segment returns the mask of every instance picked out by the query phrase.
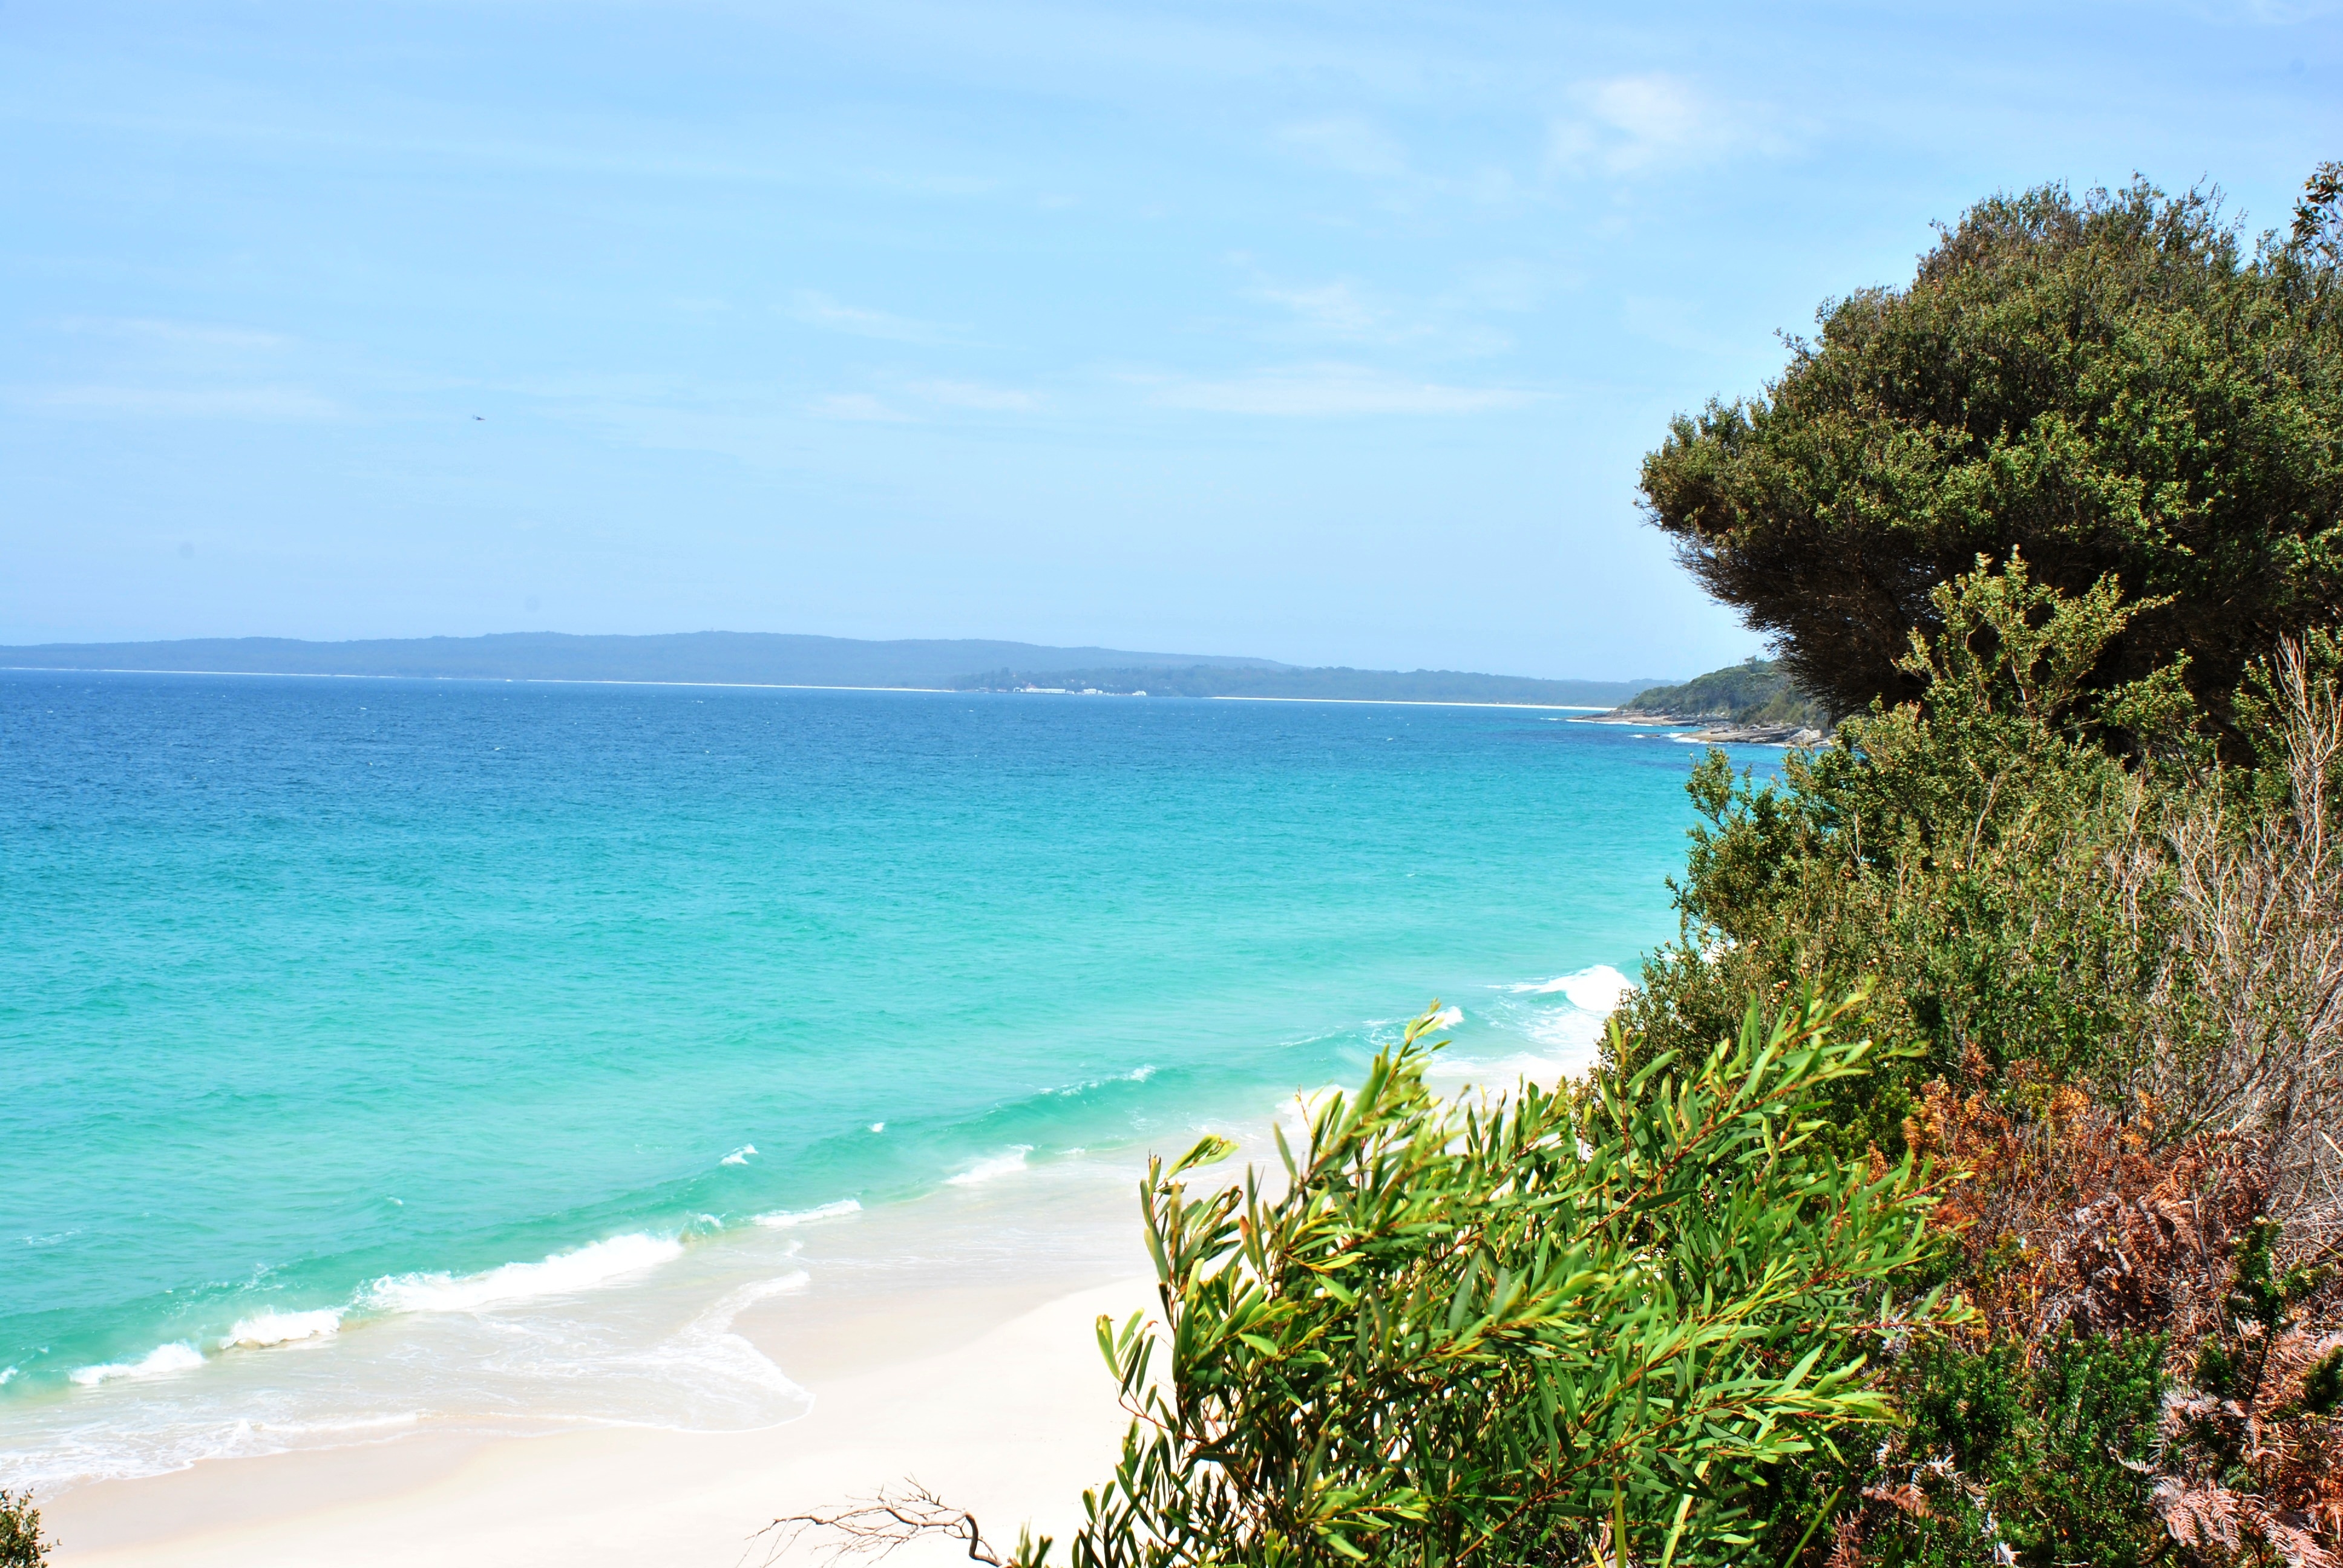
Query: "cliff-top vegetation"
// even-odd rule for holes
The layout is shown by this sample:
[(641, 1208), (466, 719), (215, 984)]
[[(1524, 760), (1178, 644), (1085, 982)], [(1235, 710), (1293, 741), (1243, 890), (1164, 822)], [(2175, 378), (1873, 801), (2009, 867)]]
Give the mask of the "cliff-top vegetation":
[(1744, 663), (1712, 671), (1684, 683), (1646, 689), (1614, 710), (1617, 715), (1688, 723), (1717, 722), (1743, 726), (1785, 726), (1826, 730), (1833, 718), (1825, 706), (1795, 686), (1779, 661), (1752, 658)]

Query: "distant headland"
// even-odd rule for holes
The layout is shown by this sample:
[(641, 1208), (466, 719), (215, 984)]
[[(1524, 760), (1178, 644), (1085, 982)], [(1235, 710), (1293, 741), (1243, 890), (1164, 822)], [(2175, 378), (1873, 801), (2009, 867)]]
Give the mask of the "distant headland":
[(1706, 673), (1681, 685), (1661, 685), (1640, 692), (1608, 713), (1585, 722), (1695, 724), (1705, 727), (1691, 739), (1806, 747), (1820, 743), (1832, 728), (1831, 715), (1823, 704), (1795, 686), (1776, 661), (1753, 658), (1739, 664)]
[(1250, 657), (1137, 652), (1094, 647), (1067, 648), (986, 639), (860, 639), (807, 635), (709, 631), (651, 636), (588, 636), (545, 632), (325, 642), (265, 637), (0, 647), (0, 668), (592, 682), (922, 689), (942, 690), (1040, 690), (1195, 697), (1467, 703), (1604, 708), (1654, 685), (1653, 680), (1546, 679), (1445, 670), (1393, 671), (1301, 667)]

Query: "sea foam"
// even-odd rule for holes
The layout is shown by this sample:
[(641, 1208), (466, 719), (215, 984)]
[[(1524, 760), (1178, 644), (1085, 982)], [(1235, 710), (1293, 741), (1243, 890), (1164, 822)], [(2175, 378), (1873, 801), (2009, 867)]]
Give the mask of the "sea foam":
[(810, 1282), (809, 1274), (799, 1271), (739, 1286), (696, 1317), (684, 1330), (639, 1357), (638, 1369), (665, 1379), (723, 1389), (737, 1398), (753, 1390), (761, 1391), (768, 1402), (776, 1397), (799, 1406), (789, 1414), (800, 1414), (810, 1406), (810, 1396), (745, 1338), (734, 1332), (732, 1324), (741, 1312), (763, 1299), (804, 1292)]
[(778, 1211), (754, 1216), (753, 1222), (759, 1226), (772, 1229), (786, 1229), (841, 1217), (860, 1211), (861, 1206), (858, 1201), (850, 1199), (824, 1204), (806, 1211)]
[(728, 1166), (745, 1166), (749, 1157), (756, 1155), (758, 1151), (754, 1144), (745, 1144), (722, 1158), (719, 1163)]
[(949, 1185), (973, 1185), (1004, 1175), (1022, 1171), (1026, 1165), (1026, 1156), (1031, 1152), (1032, 1145), (1017, 1145), (1001, 1154), (980, 1161), (966, 1170), (946, 1179)]
[(259, 1349), (329, 1337), (339, 1332), (343, 1312), (333, 1308), (297, 1312), (263, 1312), (238, 1321), (219, 1342), (219, 1349)]
[(205, 1361), (200, 1352), (192, 1344), (182, 1342), (161, 1344), (138, 1362), (105, 1363), (75, 1369), (68, 1376), (77, 1385), (92, 1386), (116, 1379), (153, 1377), (200, 1368)]
[(1614, 966), (1599, 964), (1547, 980), (1529, 982), (1504, 988), (1514, 995), (1562, 995), (1574, 1006), (1589, 1012), (1608, 1015), (1634, 984)]
[(618, 1236), (531, 1263), (511, 1263), (478, 1273), (460, 1276), (443, 1271), (377, 1278), (367, 1291), (366, 1302), (376, 1310), (392, 1312), (475, 1312), (548, 1296), (565, 1295), (606, 1285), (651, 1270), (681, 1255), (683, 1248), (679, 1240), (637, 1233)]
[(1492, 1004), (1485, 1018), (1498, 1034), (1524, 1038), (1536, 1050), (1489, 1058), (1447, 1053), (1432, 1069), (1435, 1077), (1494, 1084), (1523, 1077), (1544, 1084), (1586, 1071), (1596, 1061), (1607, 1019), (1634, 985), (1624, 973), (1608, 964), (1598, 964), (1557, 977), (1492, 988), (1508, 994), (1508, 1000)]

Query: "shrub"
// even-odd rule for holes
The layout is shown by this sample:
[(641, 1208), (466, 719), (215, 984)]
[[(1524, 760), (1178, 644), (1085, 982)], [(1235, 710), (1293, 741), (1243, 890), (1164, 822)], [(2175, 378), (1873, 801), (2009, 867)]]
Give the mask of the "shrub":
[(0, 1488), (0, 1568), (42, 1568), (47, 1562), (48, 1543), (42, 1535), (39, 1513), (34, 1506), (30, 1493)]
[[(1886, 1424), (1892, 1412), (1867, 1381), (1868, 1355), (1957, 1318), (1933, 1292), (1906, 1297), (1890, 1283), (1921, 1259), (1933, 1193), (1910, 1169), (1836, 1158), (1813, 1139), (1817, 1098), (1870, 1068), (1873, 1045), (1836, 1032), (1855, 1003), (1797, 1000), (1768, 1024), (1753, 1007), (1736, 1034), (1691, 1060), (1665, 1059), (1573, 1092), (1438, 1101), (1423, 1087), (1430, 1012), (1374, 1065), (1361, 1090), (1321, 1105), (1299, 1152), (1279, 1140), (1286, 1185), (1274, 1196), (1253, 1171), (1240, 1186), (1192, 1194), (1187, 1172), (1232, 1151), (1210, 1138), (1169, 1167), (1153, 1162), (1142, 1191), (1162, 1314), (1097, 1329), (1131, 1421), (1114, 1477), (1085, 1496), (1086, 1523), (1069, 1544), (1075, 1568), (1165, 1568), (1173, 1563), (1332, 1564), (1361, 1561), (1412, 1565), (1725, 1562), (1744, 1556), (1765, 1522), (1749, 1509), (1766, 1472), (1799, 1456), (1838, 1458), (1842, 1433)], [(970, 1518), (916, 1491), (856, 1510), (782, 1522), (842, 1531), (850, 1544), (951, 1533), (980, 1561), (1000, 1562)], [(1049, 1560), (1051, 1542), (1024, 1540), (1011, 1560), (1032, 1568)]]
[(1870, 986), (1868, 1025), (1894, 1052), (1880, 1077), (1843, 1086), (1832, 1107), (1842, 1151), (1897, 1150), (1917, 1083), (1956, 1072), (1973, 1050), (1998, 1070), (2025, 1060), (2054, 1074), (2104, 1072), (2113, 1056), (2138, 1042), (2169, 936), (2156, 916), (2168, 869), (2141, 850), (2144, 782), (2100, 743), (2114, 724), (2185, 756), (2187, 699), (2170, 669), (2107, 693), (2087, 690), (2083, 678), (2136, 613), (2105, 583), (2073, 599), (2035, 582), (2023, 558), (1946, 583), (1935, 596), (1945, 630), (1931, 644), (1916, 638), (1904, 660), (1926, 698), (1848, 719), (1832, 747), (1787, 758), (1781, 786), (1734, 779), (1722, 752), (1710, 751), (1690, 784), (1701, 818), (1676, 895), (1683, 931), (1645, 962), (1643, 987), (1625, 1003), (1623, 1070), (1728, 1028), (1745, 998), (1813, 987)]

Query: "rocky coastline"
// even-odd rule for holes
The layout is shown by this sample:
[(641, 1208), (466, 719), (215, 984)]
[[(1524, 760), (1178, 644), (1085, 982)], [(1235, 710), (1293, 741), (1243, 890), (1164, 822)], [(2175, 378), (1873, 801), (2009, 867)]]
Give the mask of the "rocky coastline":
[(1600, 724), (1659, 726), (1697, 726), (1680, 739), (1706, 743), (1775, 746), (1789, 749), (1805, 749), (1823, 745), (1829, 739), (1825, 732), (1809, 725), (1795, 723), (1739, 723), (1724, 715), (1688, 716), (1615, 709), (1609, 713), (1574, 719), (1572, 722)]

